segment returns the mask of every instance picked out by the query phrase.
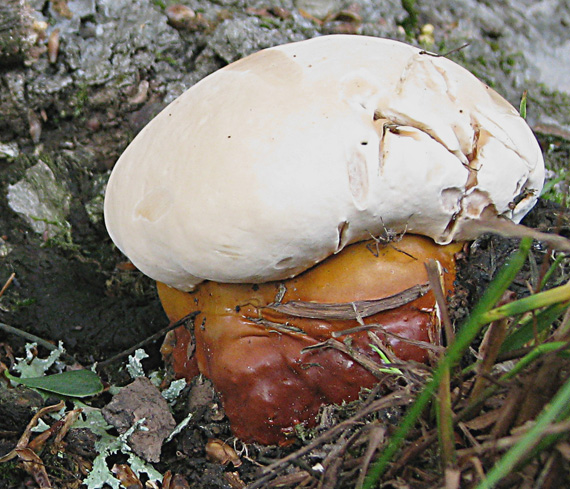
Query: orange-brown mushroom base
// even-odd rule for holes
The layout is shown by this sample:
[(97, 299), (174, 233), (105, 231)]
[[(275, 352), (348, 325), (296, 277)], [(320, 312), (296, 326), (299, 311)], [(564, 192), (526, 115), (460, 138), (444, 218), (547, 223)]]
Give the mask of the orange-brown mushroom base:
[(424, 264), (430, 258), (438, 260), (444, 269), (445, 291), (450, 294), (454, 278), (454, 255), (459, 245), (438, 246), (424, 237), (406, 235), (400, 241), (382, 246), (373, 241), (354, 244), (293, 279), (262, 284), (224, 284), (205, 282), (193, 292), (187, 294), (158, 283), (160, 299), (170, 320), (175, 321), (194, 311), (200, 311), (195, 320), (195, 354), (189, 359), (190, 334), (183, 328), (176, 329), (166, 341), (163, 352), (179, 377), (192, 378), (199, 371), (211, 380), (219, 393), (234, 434), (244, 441), (268, 444), (286, 443), (294, 434), (295, 424), (313, 426), (320, 407), (324, 404), (355, 400), (362, 388), (371, 388), (379, 379), (354, 359), (355, 355), (332, 348), (306, 348), (331, 339), (333, 333), (366, 324), (378, 324), (380, 328), (359, 331), (330, 340), (343, 342), (350, 350), (381, 363), (380, 356), (372, 349), (368, 331), (374, 331), (393, 355), (403, 361), (427, 362), (429, 351), (405, 339), (439, 344), (440, 330), (433, 294), (429, 292), (395, 309), (375, 313), (376, 300), (395, 295), (399, 300), (403, 291), (428, 281)]

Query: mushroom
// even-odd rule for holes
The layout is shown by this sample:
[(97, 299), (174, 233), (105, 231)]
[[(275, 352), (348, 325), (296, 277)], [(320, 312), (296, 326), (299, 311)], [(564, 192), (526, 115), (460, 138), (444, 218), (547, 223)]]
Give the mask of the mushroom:
[[(438, 324), (431, 292), (401, 306), (408, 323), (415, 324), (414, 315), (429, 316), (432, 322), (407, 333), (394, 309), (360, 317), (308, 317), (274, 306), (292, 304), (348, 305), (395, 296), (426, 281), (423, 263), (433, 255), (448, 271), (444, 279), (446, 292), (450, 294), (453, 274), (453, 242), (475, 238), (475, 228), (468, 224), (490, 214), (517, 222), (534, 206), (544, 182), (544, 165), (540, 149), (529, 127), (509, 103), (453, 61), (396, 41), (362, 36), (332, 35), (263, 50), (211, 74), (171, 103), (139, 133), (117, 162), (108, 183), (105, 202), (105, 219), (109, 234), (120, 250), (144, 273), (159, 282), (160, 297), (171, 320), (199, 310), (195, 325), (197, 366), (218, 388), (234, 432), (244, 439), (280, 443), (296, 422), (313, 422), (320, 403), (355, 399), (361, 386), (370, 386), (377, 379), (337, 349), (306, 350), (306, 346), (333, 338), (333, 332), (367, 322), (395, 321), (398, 336), (426, 342), (438, 340)], [(393, 337), (385, 342), (403, 359), (426, 360), (426, 350), (408, 347)], [(357, 350), (373, 358), (366, 331), (350, 335)], [(398, 239), (398, 243), (368, 241), (381, 235)], [(177, 331), (180, 346), (190, 341), (186, 332)], [(179, 358), (191, 374), (197, 367)], [(416, 279), (398, 279), (410, 270)], [(304, 370), (302, 365), (313, 363), (321, 366)]]

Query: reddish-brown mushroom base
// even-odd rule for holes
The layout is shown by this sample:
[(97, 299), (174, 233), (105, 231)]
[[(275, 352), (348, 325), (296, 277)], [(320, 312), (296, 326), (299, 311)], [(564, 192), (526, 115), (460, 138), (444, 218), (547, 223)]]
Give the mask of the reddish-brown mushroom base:
[[(374, 313), (364, 306), (375, 308), (378, 299), (400, 295), (403, 291), (428, 282), (425, 264), (428, 259), (438, 260), (444, 269), (445, 292), (451, 293), (454, 279), (454, 253), (458, 251), (458, 245), (440, 246), (423, 237), (406, 235), (400, 241), (380, 246), (374, 241), (354, 244), (293, 279), (262, 284), (224, 284), (205, 282), (194, 292), (186, 294), (158, 283), (159, 296), (171, 321), (175, 321), (194, 311), (200, 311), (195, 320), (195, 352), (188, 351), (193, 345), (188, 331), (183, 328), (174, 330), (162, 350), (177, 376), (190, 379), (199, 371), (211, 380), (219, 393), (234, 434), (244, 441), (268, 444), (286, 443), (294, 435), (295, 425), (314, 426), (319, 409), (324, 404), (355, 400), (362, 388), (371, 388), (379, 379), (355, 360), (359, 353), (381, 364), (381, 357), (372, 349), (369, 332), (375, 332), (386, 346), (387, 353), (403, 361), (427, 362), (429, 351), (406, 339), (439, 344), (440, 330), (433, 294), (429, 292), (397, 308)], [(328, 340), (342, 342), (351, 352), (325, 347), (306, 349)], [(332, 333), (357, 327), (363, 324), (379, 326), (334, 338)]]

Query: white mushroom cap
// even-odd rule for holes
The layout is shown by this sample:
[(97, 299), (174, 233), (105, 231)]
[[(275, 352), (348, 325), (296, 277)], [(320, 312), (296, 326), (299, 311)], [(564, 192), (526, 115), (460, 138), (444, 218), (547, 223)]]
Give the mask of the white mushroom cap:
[(263, 50), (211, 74), (174, 101), (141, 131), (117, 162), (108, 184), (105, 205), (106, 224), (113, 241), (142, 272), (177, 289), (189, 290), (204, 279), (225, 282), (262, 282), (292, 277), (351, 243), (383, 233), (384, 228), (427, 235), (439, 243), (473, 237), (462, 233), (462, 225), (489, 208), (517, 222), (533, 207), (544, 182), (544, 165), (540, 149), (529, 127), (510, 104), (459, 65), (393, 40), (337, 34)]

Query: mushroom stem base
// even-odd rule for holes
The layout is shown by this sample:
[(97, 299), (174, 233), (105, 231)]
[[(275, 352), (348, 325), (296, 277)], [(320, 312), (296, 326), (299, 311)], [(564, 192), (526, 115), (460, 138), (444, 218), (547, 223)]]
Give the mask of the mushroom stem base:
[[(439, 260), (444, 271), (444, 291), (450, 295), (454, 279), (454, 255), (461, 245), (440, 246), (423, 237), (407, 235), (397, 242), (380, 245), (374, 241), (354, 244), (293, 279), (262, 284), (224, 284), (205, 282), (192, 293), (181, 292), (158, 283), (159, 295), (167, 314), (172, 322), (191, 312), (200, 311), (194, 322), (195, 352), (189, 359), (193, 344), (188, 330), (175, 330), (163, 350), (176, 375), (190, 380), (198, 370), (212, 381), (221, 398), (235, 435), (245, 441), (272, 444), (285, 444), (295, 436), (295, 425), (315, 426), (321, 405), (346, 402), (357, 399), (362, 388), (372, 388), (382, 376), (393, 375), (383, 366), (381, 357), (371, 345), (379, 337), (382, 350), (390, 362), (427, 362), (435, 346), (440, 344), (440, 327), (435, 300), (431, 291), (398, 307), (362, 316), (357, 305), (389, 296), (401, 296), (403, 291), (428, 281), (424, 263), (429, 259)], [(330, 318), (326, 308), (339, 309), (339, 304), (353, 307), (352, 317)], [(311, 317), (303, 316), (305, 309), (290, 307), (300, 302), (316, 305), (317, 313), (311, 312)], [(344, 330), (352, 331), (342, 336)]]

